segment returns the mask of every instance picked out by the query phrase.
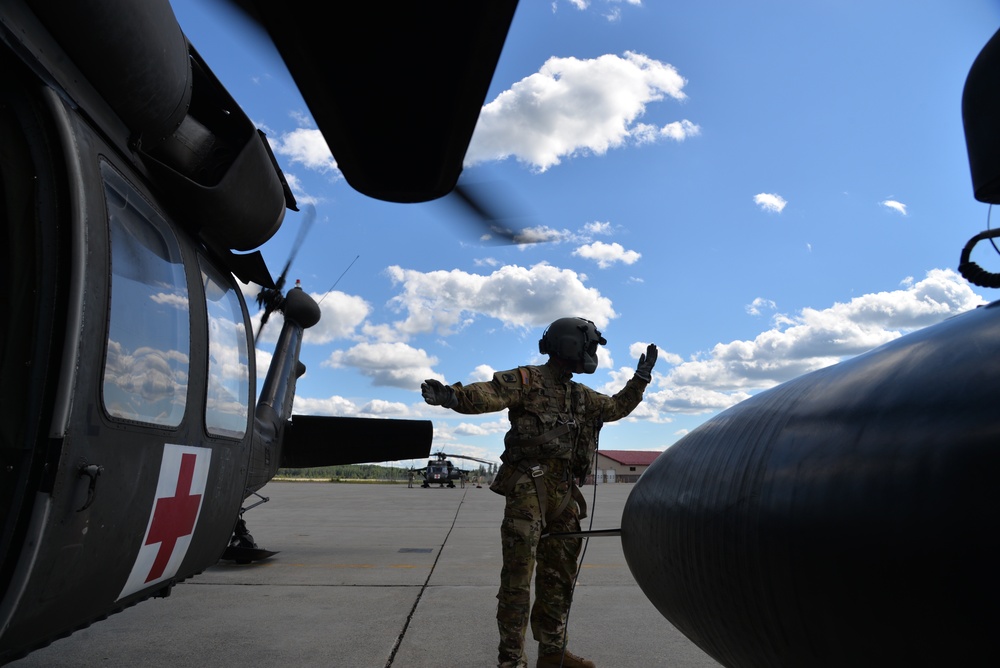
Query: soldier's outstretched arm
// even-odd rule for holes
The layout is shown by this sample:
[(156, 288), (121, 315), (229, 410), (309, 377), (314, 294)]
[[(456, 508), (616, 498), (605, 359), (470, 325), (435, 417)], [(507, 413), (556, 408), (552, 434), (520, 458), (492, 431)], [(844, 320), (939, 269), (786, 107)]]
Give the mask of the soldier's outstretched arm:
[(455, 408), (458, 404), (458, 398), (455, 391), (452, 387), (446, 385), (435, 379), (427, 379), (421, 385), (421, 392), (425, 402), (431, 405), (435, 405), (442, 406), (446, 408)]

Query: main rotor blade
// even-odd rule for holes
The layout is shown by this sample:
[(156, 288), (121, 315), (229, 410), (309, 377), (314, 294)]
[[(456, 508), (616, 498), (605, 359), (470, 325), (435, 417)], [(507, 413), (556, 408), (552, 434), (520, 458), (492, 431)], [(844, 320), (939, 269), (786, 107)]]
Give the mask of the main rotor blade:
[(316, 217), (316, 207), (311, 203), (305, 206), (306, 210), (298, 231), (297, 236), (285, 265), (276, 283), (277, 289), (281, 291), (285, 282), (287, 273)]
[[(511, 197), (507, 194), (500, 193), (498, 185), (460, 183), (453, 189), (452, 193), (457, 201), (461, 202), (472, 215), (473, 219), (482, 230), (481, 241), (503, 244), (523, 244), (536, 243), (546, 240), (528, 233), (529, 226), (523, 214), (510, 210)], [(507, 206), (500, 206), (500, 200), (506, 201)]]

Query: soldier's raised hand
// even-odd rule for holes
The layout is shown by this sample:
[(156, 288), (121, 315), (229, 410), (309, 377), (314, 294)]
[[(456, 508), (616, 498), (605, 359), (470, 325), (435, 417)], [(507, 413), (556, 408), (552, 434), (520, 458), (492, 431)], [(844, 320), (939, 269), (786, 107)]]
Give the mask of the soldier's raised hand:
[(458, 403), (457, 397), (453, 388), (442, 383), (435, 379), (427, 379), (421, 385), (421, 391), (425, 402), (431, 405), (438, 405), (447, 408), (454, 408)]
[(640, 356), (635, 375), (647, 382), (651, 381), (651, 372), (655, 364), (657, 358), (658, 352), (657, 348), (655, 344), (649, 344), (645, 353)]

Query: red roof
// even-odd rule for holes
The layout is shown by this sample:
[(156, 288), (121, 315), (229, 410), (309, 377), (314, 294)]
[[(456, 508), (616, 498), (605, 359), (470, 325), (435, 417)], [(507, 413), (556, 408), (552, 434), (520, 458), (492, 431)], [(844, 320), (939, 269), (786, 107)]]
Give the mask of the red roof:
[(649, 466), (663, 451), (619, 450), (598, 450), (600, 454), (618, 463), (628, 466)]

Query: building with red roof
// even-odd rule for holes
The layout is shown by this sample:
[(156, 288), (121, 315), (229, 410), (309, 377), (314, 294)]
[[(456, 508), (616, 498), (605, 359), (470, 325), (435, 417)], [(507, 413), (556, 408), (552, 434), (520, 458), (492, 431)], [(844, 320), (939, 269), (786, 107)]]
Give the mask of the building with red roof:
[(598, 450), (597, 455), (596, 470), (597, 482), (634, 482), (663, 451), (625, 450)]

